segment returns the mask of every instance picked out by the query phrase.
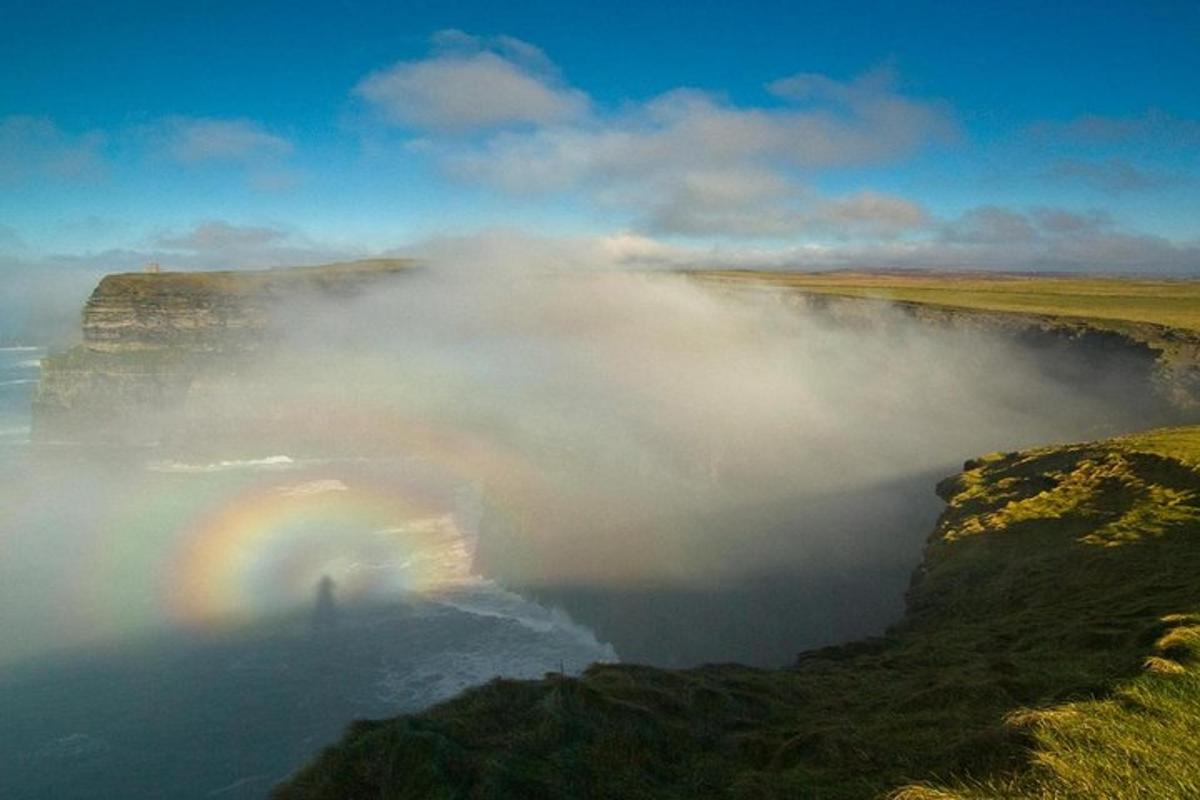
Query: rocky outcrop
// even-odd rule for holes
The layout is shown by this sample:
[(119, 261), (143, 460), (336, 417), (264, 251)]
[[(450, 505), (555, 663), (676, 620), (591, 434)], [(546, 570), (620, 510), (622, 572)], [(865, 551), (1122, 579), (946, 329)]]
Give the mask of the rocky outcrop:
[(193, 384), (235, 376), (249, 354), (271, 345), (276, 314), (289, 301), (352, 295), (412, 270), (412, 262), (400, 260), (370, 260), (312, 267), (252, 271), (124, 273), (105, 276), (84, 305), (81, 344), (45, 359), (33, 407), (33, 436), (40, 441), (104, 441), (149, 445), (163, 439), (180, 419)]
[(166, 348), (205, 352), (215, 352), (259, 347), (269, 324), (272, 306), (310, 294), (319, 297), (350, 294), (412, 267), (410, 262), (399, 260), (370, 260), (314, 267), (256, 271), (131, 273), (109, 275), (103, 278), (86, 303), (83, 314), (83, 347), (96, 352), (122, 352)]
[[(150, 443), (183, 431), (171, 430), (170, 417), (181, 418), (195, 387), (228, 386), (232, 378), (245, 381), (245, 358), (272, 345), (277, 312), (293, 299), (350, 295), (412, 269), (409, 261), (379, 260), (305, 268), (231, 272), (114, 274), (103, 278), (87, 302), (82, 319), (82, 344), (46, 359), (34, 406), (34, 436), (41, 440), (106, 440)], [(1133, 398), (1149, 419), (1173, 419), (1159, 405), (1193, 417), (1200, 408), (1200, 333), (1146, 323), (959, 308), (911, 301), (885, 301), (837, 295), (775, 285), (751, 278), (708, 280), (715, 291), (766, 294), (777, 302), (825, 316), (839, 325), (881, 325), (880, 305), (927, 325), (1003, 334), (1013, 339), (1057, 377), (1075, 381), (1083, 392), (1134, 386), (1146, 399)], [(196, 429), (195, 421), (184, 420), (185, 427)]]

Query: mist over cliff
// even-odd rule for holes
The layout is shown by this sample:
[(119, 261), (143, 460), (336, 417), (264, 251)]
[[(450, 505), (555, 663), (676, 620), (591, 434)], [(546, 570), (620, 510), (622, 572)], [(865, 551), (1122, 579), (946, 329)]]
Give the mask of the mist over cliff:
[[(525, 260), (509, 247), (477, 261), (452, 242), (433, 260), (364, 282), (356, 266), (351, 291), (314, 273), (119, 276), (102, 284), (89, 303), (83, 354), (47, 364), (38, 401), (75, 404), (72, 434), (134, 433), (151, 460), (197, 474), (224, 464), (293, 464), (326, 457), (404, 459), (435, 475), (440, 492), (477, 492), (482, 509), (468, 557), (471, 571), (566, 608), (627, 657), (669, 663), (735, 659), (778, 664), (800, 649), (878, 631), (898, 614), (903, 590), (938, 506), (928, 486), (971, 454), (1035, 443), (1096, 437), (1165, 419), (1168, 411), (1149, 389), (1154, 353), (1134, 348), (1095, 348), (1068, 335), (999, 329), (965, 319), (934, 325), (879, 302), (807, 305), (774, 290), (714, 288), (682, 275), (618, 270), (588, 262), (551, 270), (553, 252)], [(37, 564), (38, 580), (9, 582), (14, 607), (32, 613), (54, 607), (56, 592), (76, 575), (50, 553), (95, 546), (117, 524), (96, 509), (128, 513), (132, 499), (164, 490), (114, 477), (108, 463), (77, 459), (45, 465), (8, 484), (24, 500), (14, 560)], [(279, 596), (273, 609), (307, 601), (319, 571), (363, 556), (361, 541), (349, 538), (344, 553), (318, 548), (304, 557), (305, 579)], [(67, 613), (49, 629), (37, 624), (18, 636), (34, 649), (109, 628)], [(161, 519), (153, 538), (166, 551), (186, 535), (186, 520)], [(344, 476), (314, 469), (303, 474), (326, 489)], [(388, 491), (403, 497), (412, 478)]]
[[(0, 565), (0, 709), (9, 723), (0, 743), (0, 789), (13, 796), (158, 796), (163, 784), (256, 798), (355, 718), (423, 708), (496, 676), (529, 677), (615, 660), (670, 666), (730, 660), (768, 667), (791, 662), (800, 650), (880, 632), (900, 616), (905, 589), (939, 509), (932, 485), (975, 453), (1151, 426), (1172, 414), (1153, 390), (1155, 351), (1120, 336), (953, 314), (930, 318), (879, 302), (821, 301), (752, 285), (719, 285), (685, 275), (615, 270), (584, 262), (567, 271), (505, 251), (481, 266), (452, 249), (424, 265), (358, 264), (305, 272), (127, 274), (106, 277), (86, 304), (82, 345), (42, 358), (42, 350), (6, 350), (5, 434), (0, 439), (0, 503), (4, 524)], [(46, 713), (46, 693), (64, 698), (72, 714)]]
[(256, 455), (327, 450), (400, 454), (438, 465), (455, 481), (477, 487), (487, 500), (476, 563), (483, 573), (567, 607), (627, 657), (669, 663), (732, 659), (779, 664), (799, 648), (878, 631), (898, 614), (901, 595), (938, 505), (928, 486), (971, 454), (1038, 443), (1096, 437), (1165, 419), (1165, 410), (1148, 389), (1153, 355), (1138, 350), (1089, 352), (1085, 344), (964, 324), (930, 325), (880, 303), (806, 309), (772, 292), (714, 290), (679, 275), (584, 270), (565, 273), (495, 262), (486, 271), (444, 260), (353, 297), (307, 295), (272, 308), (273, 347), (228, 376), (194, 381), (181, 414), (192, 436), (211, 445), (223, 438)]

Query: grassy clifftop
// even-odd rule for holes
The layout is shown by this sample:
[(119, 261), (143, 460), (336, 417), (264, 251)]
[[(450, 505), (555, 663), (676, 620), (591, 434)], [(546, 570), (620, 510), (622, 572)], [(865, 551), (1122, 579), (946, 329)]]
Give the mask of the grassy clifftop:
[(1200, 410), (1200, 280), (1138, 280), (1108, 277), (1074, 277), (1013, 274), (954, 274), (926, 272), (866, 273), (842, 272), (807, 273), (741, 270), (688, 272), (689, 276), (710, 285), (736, 290), (782, 290), (818, 307), (868, 300), (888, 302), (920, 319), (936, 323), (979, 324), (1009, 333), (1050, 332), (1064, 340), (1087, 338), (1148, 348), (1157, 354), (1156, 392), (1181, 409)]
[(132, 302), (145, 302), (161, 295), (197, 296), (210, 295), (233, 297), (253, 295), (276, 289), (294, 290), (303, 287), (318, 289), (337, 288), (358, 279), (367, 279), (405, 271), (414, 268), (414, 262), (407, 259), (367, 259), (313, 266), (250, 270), (183, 271), (113, 273), (104, 277), (96, 289), (96, 297), (120, 296)]
[(953, 275), (929, 273), (858, 273), (846, 272), (810, 273), (731, 270), (693, 273), (704, 280), (734, 283), (753, 282), (812, 293), (849, 297), (866, 297), (901, 302), (987, 311), (1043, 315), (1084, 320), (1121, 329), (1121, 323), (1138, 323), (1200, 333), (1200, 281), (1166, 280), (1138, 280), (1097, 277), (1056, 277), (994, 274), (974, 275)]
[(773, 671), (727, 665), (676, 671), (624, 665), (595, 665), (578, 679), (550, 676), (538, 682), (495, 681), (418, 715), (354, 724), (340, 742), (276, 792), (280, 800), (359, 797), (420, 798), (866, 798), (896, 793), (910, 800), (968, 797), (1194, 797), (1200, 788), (1200, 580), (1200, 429), (1189, 427), (1089, 444), (986, 456), (938, 487), (948, 503), (909, 591), (906, 618), (882, 638), (803, 654), (792, 668)]

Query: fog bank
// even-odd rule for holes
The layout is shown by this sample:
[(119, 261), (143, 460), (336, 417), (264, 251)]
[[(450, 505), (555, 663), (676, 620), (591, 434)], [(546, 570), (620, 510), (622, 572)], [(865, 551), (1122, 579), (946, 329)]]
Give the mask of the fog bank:
[[(371, 517), (369, 527), (347, 533), (334, 526), (291, 536), (273, 557), (290, 566), (262, 573), (245, 596), (229, 591), (181, 621), (176, 599), (156, 604), (131, 589), (110, 605), (136, 607), (146, 626), (221, 622), (245, 606), (279, 612), (310, 601), (314, 580), (328, 573), (369, 601), (411, 590), (434, 595), (450, 584), (436, 576), (489, 580), (565, 608), (625, 657), (671, 663), (737, 659), (776, 664), (802, 648), (874, 633), (899, 616), (904, 586), (938, 508), (932, 483), (971, 456), (998, 449), (1109, 435), (1167, 418), (1149, 390), (1146, 353), (1079, 353), (1070, 344), (1017, 339), (982, 327), (925, 324), (883, 304), (855, 303), (819, 311), (788, 304), (775, 292), (717, 290), (680, 275), (612, 270), (610, 260), (551, 270), (553, 252), (524, 260), (519, 241), (476, 263), (453, 241), (425, 266), (358, 296), (292, 298), (273, 307), (269, 345), (214, 363), (195, 379), (162, 444), (115, 478), (106, 459), (45, 463), (9, 484), (7, 502), (23, 505), (10, 534), (10, 606), (30, 648), (73, 641), (81, 631), (129, 634), (128, 624), (95, 620), (95, 602), (86, 615), (54, 612), (63, 590), (78, 592), (78, 569), (57, 554), (125, 544), (141, 561), (122, 563), (120, 583), (153, 598), (178, 568), (190, 538), (226, 524), (197, 525), (195, 517), (218, 519), (246, 492), (266, 493), (275, 507), (298, 485), (321, 495), (354, 519), (383, 498), (406, 526)], [(302, 467), (302, 475), (224, 472), (220, 464)], [(480, 514), (467, 520), (454, 504), (464, 491), (479, 498)], [(430, 546), (458, 562), (427, 576)], [(169, 486), (146, 470), (146, 462), (175, 465)], [(374, 563), (370, 581), (347, 570)], [(431, 545), (431, 530), (452, 531)], [(160, 497), (151, 515), (142, 503)]]

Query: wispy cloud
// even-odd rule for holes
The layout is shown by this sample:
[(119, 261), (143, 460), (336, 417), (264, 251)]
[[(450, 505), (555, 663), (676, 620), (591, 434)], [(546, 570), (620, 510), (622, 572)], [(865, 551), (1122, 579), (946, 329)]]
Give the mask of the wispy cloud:
[(11, 115), (0, 119), (0, 184), (14, 184), (37, 179), (48, 179), (64, 181), (91, 181), (107, 176), (108, 168), (103, 152), (108, 137), (98, 130), (74, 133), (63, 130), (49, 118), (25, 115)]
[(234, 268), (312, 264), (343, 259), (362, 254), (351, 249), (316, 241), (299, 231), (284, 226), (234, 224), (225, 220), (215, 219), (199, 222), (185, 230), (161, 231), (151, 236), (143, 252), (147, 260), (160, 260), (163, 264), (207, 268), (215, 267)]
[(1110, 116), (1094, 114), (1081, 115), (1067, 120), (1046, 120), (1037, 122), (1029, 126), (1029, 131), (1035, 138), (1064, 140), (1084, 144), (1108, 144), (1152, 140), (1161, 146), (1174, 147), (1188, 147), (1200, 145), (1200, 120), (1179, 117), (1159, 109), (1149, 109), (1140, 114), (1124, 116)]
[(155, 245), (171, 250), (180, 250), (194, 252), (207, 252), (232, 248), (257, 247), (274, 244), (287, 238), (287, 234), (282, 229), (258, 226), (240, 226), (217, 220), (200, 223), (186, 232), (175, 232), (159, 234), (152, 239)]
[(293, 146), (289, 140), (266, 129), (255, 121), (244, 119), (226, 119), (171, 116), (154, 125), (163, 149), (167, 155), (183, 163), (192, 163), (216, 161), (245, 163), (266, 158), (285, 156), (292, 152)]
[(590, 102), (583, 92), (563, 85), (551, 63), (537, 47), (510, 37), (479, 38), (457, 31), (443, 31), (434, 37), (435, 52), (428, 59), (400, 62), (367, 76), (356, 87), (354, 93), (368, 102), (392, 122), (421, 129), (463, 131), (521, 124), (545, 125), (565, 122), (585, 116)]
[(1144, 170), (1122, 158), (1112, 157), (1102, 160), (1065, 159), (1054, 164), (1043, 174), (1044, 178), (1055, 181), (1080, 184), (1105, 193), (1114, 195), (1157, 188), (1168, 185), (1178, 180), (1178, 176)]
[(366, 77), (355, 90), (399, 124), (437, 134), (419, 139), (419, 152), (431, 154), (453, 178), (503, 193), (533, 198), (561, 194), (584, 198), (600, 210), (625, 214), (632, 225), (648, 232), (705, 236), (775, 237), (804, 232), (833, 235), (896, 236), (922, 223), (925, 214), (915, 202), (864, 189), (848, 197), (823, 197), (809, 186), (815, 172), (890, 162), (957, 134), (954, 116), (940, 103), (902, 95), (890, 70), (877, 70), (847, 81), (803, 73), (769, 83), (765, 90), (773, 99), (760, 105), (739, 105), (710, 92), (685, 87), (607, 110), (564, 82), (542, 51), (513, 39), (481, 39), (452, 31), (439, 37), (434, 54), (427, 60), (401, 63)]
[(12, 226), (0, 223), (0, 248), (9, 251), (20, 250), (25, 247), (25, 242), (17, 230)]

